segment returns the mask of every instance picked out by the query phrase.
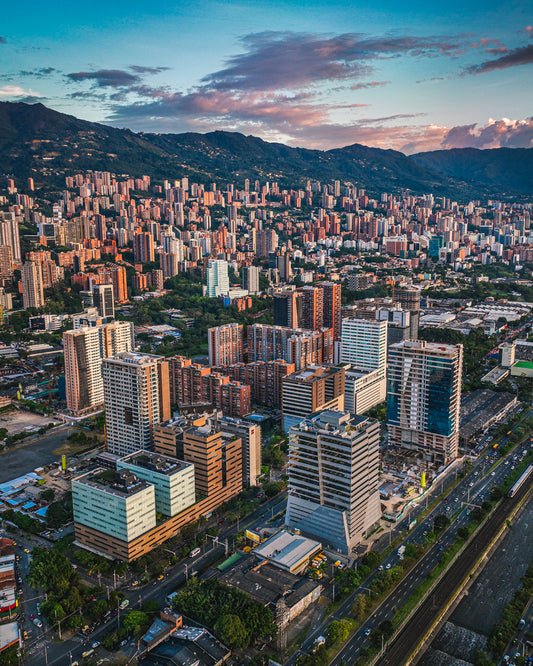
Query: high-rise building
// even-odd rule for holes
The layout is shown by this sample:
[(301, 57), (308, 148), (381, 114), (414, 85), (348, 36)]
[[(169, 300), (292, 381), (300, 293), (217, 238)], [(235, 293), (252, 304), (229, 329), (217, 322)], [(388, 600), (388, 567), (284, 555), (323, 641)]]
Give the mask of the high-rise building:
[(383, 371), (383, 377), (385, 377), (387, 358), (387, 322), (352, 318), (342, 320), (341, 353), (341, 362), (350, 364), (355, 368), (368, 371), (379, 369)]
[(305, 286), (299, 291), (302, 295), (302, 327), (309, 330), (317, 330), (323, 327), (323, 299), (324, 293), (322, 288), (317, 286)]
[(222, 384), (220, 388), (220, 398), (219, 402), (212, 401), (214, 406), (219, 406), (224, 414), (233, 417), (241, 418), (251, 413), (251, 389), (249, 385), (242, 384), (238, 381), (229, 381)]
[(24, 263), (21, 270), (22, 280), (23, 305), (24, 309), (31, 308), (43, 308), (45, 303), (44, 297), (42, 277), (40, 264), (29, 261)]
[(266, 362), (281, 359), (294, 364), (297, 371), (311, 364), (319, 364), (333, 361), (333, 341), (330, 329), (323, 329), (319, 331), (313, 331), (261, 324), (253, 324), (247, 328), (248, 357), (250, 362), (261, 361)]
[(0, 279), (3, 281), (10, 281), (13, 275), (14, 268), (13, 263), (13, 255), (11, 246), (7, 245), (0, 245)]
[(93, 410), (104, 404), (104, 388), (102, 374), (102, 362), (105, 358), (133, 350), (134, 340), (134, 327), (132, 322), (118, 321), (108, 324), (89, 327), (82, 327), (75, 330), (66, 331), (63, 336), (67, 406), (70, 411), (77, 415)]
[(170, 413), (168, 362), (163, 357), (128, 352), (103, 360), (103, 370), (107, 449), (111, 453), (123, 456), (142, 449), (147, 450), (151, 449), (153, 444), (153, 429), (155, 425), (169, 419)]
[(259, 293), (260, 289), (259, 284), (259, 267), (255, 266), (249, 266), (243, 268), (242, 273), (242, 287), (247, 290), (251, 294), (255, 294)]
[(235, 323), (231, 323), (208, 329), (208, 336), (209, 365), (231, 365), (243, 362), (243, 325)]
[(209, 260), (207, 279), (207, 295), (211, 298), (229, 294), (229, 286), (228, 263), (224, 260)]
[(387, 390), (387, 422), (390, 445), (413, 450), (435, 465), (447, 464), (457, 456), (460, 410), (463, 349), (462, 345), (453, 345), (420, 341), (403, 341), (389, 347)]
[(79, 543), (84, 543), (97, 552), (107, 553), (110, 547), (121, 545), (140, 537), (147, 531), (156, 527), (155, 492), (154, 486), (140, 479), (130, 470), (125, 469), (120, 472), (99, 468), (72, 479), (72, 497), (76, 536)]
[(117, 471), (110, 469), (97, 469), (74, 479), (72, 484), (76, 541), (82, 546), (110, 557), (127, 561), (134, 560), (175, 535), (187, 524), (211, 513), (242, 490), (241, 451), (241, 439), (233, 434), (225, 435), (202, 415), (191, 420), (183, 417), (154, 427), (155, 453), (139, 450), (116, 461)]
[(302, 320), (302, 293), (297, 291), (282, 291), (273, 295), (273, 322), (275, 326), (282, 326), (292, 328), (296, 328), (300, 327)]
[(341, 331), (341, 285), (333, 282), (322, 282), (317, 285), (322, 289), (323, 293), (322, 301), (323, 305), (323, 315), (322, 319), (324, 327), (333, 329), (333, 335), (335, 340), (339, 340)]
[(254, 423), (237, 418), (226, 416), (219, 417), (218, 414), (214, 420), (224, 437), (228, 439), (234, 436), (238, 437), (241, 441), (242, 445), (242, 477), (244, 486), (253, 486), (257, 485), (259, 476), (261, 475), (261, 427)]
[(19, 218), (12, 212), (0, 211), (0, 245), (9, 245), (12, 249), (13, 260), (15, 264), (20, 264), (21, 260), (20, 238), (19, 227)]
[(381, 517), (379, 491), (379, 439), (380, 427), (378, 421), (339, 410), (324, 410), (292, 427), (290, 431), (288, 472), (289, 478), (289, 492), (286, 517), (286, 524), (314, 537), (338, 551), (348, 553), (364, 538), (366, 532)]
[(284, 377), (282, 381), (282, 419), (284, 431), (288, 432), (292, 426), (299, 423), (304, 419), (324, 409), (333, 409), (344, 410), (345, 372), (344, 367), (328, 366), (309, 366), (303, 370)]
[(126, 301), (128, 297), (127, 290), (127, 281), (126, 270), (124, 266), (114, 266), (111, 270), (111, 283), (113, 287), (113, 292), (115, 301), (120, 303)]
[(114, 299), (113, 286), (109, 284), (94, 285), (92, 292), (93, 294), (93, 300), (94, 306), (98, 309), (98, 313), (101, 317), (109, 320), (114, 318), (115, 313), (114, 308)]
[(153, 262), (155, 258), (154, 249), (154, 240), (152, 234), (149, 232), (142, 232), (136, 234), (134, 238), (134, 255), (135, 261), (140, 263)]

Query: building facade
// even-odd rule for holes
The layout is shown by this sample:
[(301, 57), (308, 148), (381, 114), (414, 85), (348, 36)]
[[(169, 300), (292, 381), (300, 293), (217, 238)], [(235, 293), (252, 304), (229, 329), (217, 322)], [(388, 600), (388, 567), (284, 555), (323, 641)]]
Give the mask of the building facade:
[(355, 545), (361, 541), (367, 530), (381, 517), (379, 491), (379, 421), (336, 410), (326, 410), (291, 427), (289, 439), (289, 492), (285, 524), (317, 538), (340, 552), (350, 553)]
[(389, 347), (387, 391), (387, 422), (389, 434), (389, 445), (395, 445), (401, 448), (412, 449), (437, 466), (446, 464), (457, 457), (458, 449), (463, 351), (463, 346), (417, 341), (404, 341)]
[(102, 363), (104, 358), (111, 357), (124, 352), (132, 352), (134, 344), (134, 327), (132, 322), (118, 321), (109, 324), (87, 327), (83, 327), (68, 331), (63, 334), (67, 407), (73, 414), (78, 415), (91, 411), (103, 405), (104, 401), (104, 386), (102, 372)]
[(305, 369), (287, 376), (282, 380), (282, 417), (283, 429), (289, 433), (291, 426), (296, 425), (306, 418), (322, 410), (329, 409), (344, 410), (345, 372), (344, 367), (322, 366), (309, 366)]
[(103, 372), (106, 421), (106, 436), (107, 450), (111, 453), (123, 456), (139, 450), (150, 450), (153, 445), (153, 429), (155, 425), (169, 419), (170, 413), (168, 364), (162, 357), (128, 352), (104, 360), (102, 366)]
[(231, 365), (243, 362), (243, 324), (232, 323), (208, 329), (209, 366), (221, 365)]

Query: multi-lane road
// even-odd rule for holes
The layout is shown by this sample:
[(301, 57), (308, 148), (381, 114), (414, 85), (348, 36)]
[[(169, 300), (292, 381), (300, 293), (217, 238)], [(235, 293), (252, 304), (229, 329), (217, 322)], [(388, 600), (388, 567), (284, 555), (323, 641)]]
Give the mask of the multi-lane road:
[[(491, 487), (501, 484), (514, 468), (511, 454), (501, 459), (492, 471), (484, 475), (489, 466), (498, 456), (494, 453), (490, 453), (488, 461), (485, 456), (475, 462), (469, 474), (457, 484), (446, 499), (425, 516), (404, 540), (403, 544), (422, 542), (428, 532), (432, 530), (435, 517), (443, 513), (454, 519), (449, 528), (444, 531), (436, 542), (389, 596), (375, 611), (373, 615), (362, 625), (332, 662), (332, 664), (351, 663), (356, 659), (361, 648), (369, 645), (368, 631), (379, 625), (382, 621), (393, 618), (397, 611), (407, 600), (415, 588), (423, 582), (438, 563), (444, 551), (454, 542), (459, 528), (468, 524), (470, 520), (469, 514), (473, 506), (480, 505), (488, 496)], [(317, 637), (326, 633), (329, 622), (349, 616), (355, 596), (359, 594), (365, 594), (376, 573), (369, 578), (363, 581), (363, 586), (354, 591), (342, 605), (319, 626), (310, 633), (303, 643), (302, 648), (286, 663), (291, 665), (296, 663), (298, 656), (309, 651)], [(384, 567), (390, 568), (398, 564), (399, 558), (395, 549), (383, 562)], [(519, 448), (520, 454), (523, 449)]]

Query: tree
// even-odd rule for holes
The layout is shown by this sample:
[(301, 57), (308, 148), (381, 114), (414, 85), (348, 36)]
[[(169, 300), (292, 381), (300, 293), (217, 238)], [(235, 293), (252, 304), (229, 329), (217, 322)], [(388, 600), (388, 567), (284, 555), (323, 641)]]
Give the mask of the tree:
[(40, 496), (42, 500), (49, 502), (53, 500), (55, 495), (55, 490), (52, 488), (48, 488), (42, 492)]
[(132, 610), (123, 617), (122, 626), (130, 633), (136, 633), (144, 626), (149, 624), (150, 620), (147, 614), (141, 611), (136, 611)]
[(249, 643), (249, 634), (246, 629), (241, 620), (237, 615), (231, 614), (225, 614), (220, 617), (215, 624), (214, 627), (215, 632), (222, 642), (230, 647), (243, 648), (247, 647)]
[(362, 560), (362, 564), (371, 567), (369, 568), (374, 568), (378, 566), (381, 560), (381, 555), (375, 551), (369, 551), (363, 556)]
[(451, 520), (444, 514), (438, 514), (434, 520), (434, 531), (437, 533), (442, 532), (445, 528), (449, 526)]
[(365, 594), (358, 594), (356, 597), (351, 609), (353, 615), (358, 621), (362, 621), (366, 616), (369, 609), (369, 600)]
[(350, 626), (346, 621), (342, 620), (341, 621), (333, 620), (328, 626), (327, 630), (328, 644), (333, 645), (345, 642), (349, 636), (350, 630)]

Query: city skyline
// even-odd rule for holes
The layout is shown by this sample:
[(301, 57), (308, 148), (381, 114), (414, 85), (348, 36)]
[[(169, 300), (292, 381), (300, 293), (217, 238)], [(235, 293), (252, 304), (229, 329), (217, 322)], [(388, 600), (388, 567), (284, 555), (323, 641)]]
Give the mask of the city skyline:
[(336, 1), (327, 5), (316, 0), (300, 5), (262, 1), (250, 7), (234, 2), (222, 5), (208, 0), (192, 7), (148, 7), (135, 3), (94, 6), (90, 15), (81, 6), (66, 14), (56, 1), (42, 8), (35, 3), (21, 23), (12, 6), (5, 9), (0, 39), (0, 101), (38, 102), (85, 119), (146, 132), (234, 130), (293, 145), (327, 149), (357, 143), (409, 152), (456, 147), (531, 147), (533, 138), (531, 67), (533, 60), (533, 21), (524, 2), (503, 10), (496, 2), (447, 3), (446, 7), (434, 10), (429, 20), (426, 7), (413, 0), (399, 8), (388, 2), (361, 5), (357, 11)]

